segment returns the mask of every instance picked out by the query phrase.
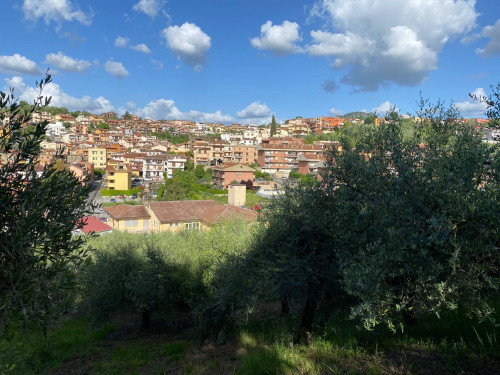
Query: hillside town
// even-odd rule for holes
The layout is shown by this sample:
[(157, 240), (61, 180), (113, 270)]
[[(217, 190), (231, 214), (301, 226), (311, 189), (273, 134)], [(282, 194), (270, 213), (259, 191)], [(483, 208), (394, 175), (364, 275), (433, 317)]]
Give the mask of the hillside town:
[[(290, 119), (279, 125), (274, 122), (266, 126), (213, 123), (197, 123), (183, 120), (155, 121), (127, 113), (120, 117), (114, 111), (97, 115), (76, 112), (77, 116), (67, 113), (51, 114), (47, 112), (33, 113), (30, 125), (43, 121), (48, 123), (36, 167), (40, 172), (55, 161), (72, 171), (84, 184), (92, 184), (93, 190), (89, 202), (96, 204), (95, 217), (88, 220), (83, 232), (109, 233), (112, 229), (131, 232), (172, 231), (207, 228), (224, 218), (235, 216), (250, 222), (257, 220), (256, 212), (248, 209), (245, 193), (247, 183), (263, 199), (272, 198), (281, 192), (282, 184), (290, 175), (319, 177), (325, 162), (324, 149), (332, 146), (340, 148), (339, 144), (320, 136), (335, 132), (346, 125), (366, 122), (366, 118), (319, 117)], [(189, 165), (193, 169), (202, 165), (202, 171), (210, 171), (211, 180), (205, 182), (227, 194), (228, 200), (222, 204), (209, 200), (149, 203), (157, 197), (157, 189), (168, 179), (172, 179), (176, 171), (184, 171)], [(464, 120), (479, 127), (489, 120), (482, 119)], [(370, 123), (376, 126), (387, 120), (373, 116)], [(419, 118), (402, 115), (407, 121), (419, 121)], [(1, 163), (7, 162), (10, 156), (3, 153)], [(100, 196), (103, 190), (107, 191), (106, 197)]]

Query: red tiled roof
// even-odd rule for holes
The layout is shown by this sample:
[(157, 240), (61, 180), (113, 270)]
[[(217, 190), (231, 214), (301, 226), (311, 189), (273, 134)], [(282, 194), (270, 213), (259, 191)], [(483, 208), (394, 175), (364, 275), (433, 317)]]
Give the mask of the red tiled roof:
[(130, 205), (124, 204), (122, 205), (112, 206), (108, 207), (104, 207), (104, 211), (105, 211), (114, 219), (126, 219), (151, 218), (145, 207), (141, 205)]
[(78, 225), (82, 222), (84, 223), (83, 227), (80, 230), (86, 234), (88, 234), (92, 232), (98, 233), (112, 230), (112, 227), (104, 223), (92, 216), (88, 216), (79, 220)]
[(257, 215), (253, 212), (247, 209), (226, 205), (221, 205), (215, 201), (211, 200), (198, 200), (196, 201), (174, 201), (152, 202), (149, 206), (161, 223), (184, 222), (194, 220), (199, 220), (214, 224), (221, 220), (238, 217), (242, 218), (248, 221), (256, 221)]

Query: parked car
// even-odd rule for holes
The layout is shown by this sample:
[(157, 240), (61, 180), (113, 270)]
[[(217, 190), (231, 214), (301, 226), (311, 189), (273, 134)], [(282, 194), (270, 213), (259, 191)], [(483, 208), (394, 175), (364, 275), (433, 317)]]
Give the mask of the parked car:
[(124, 199), (125, 197), (123, 194), (119, 196), (120, 199)]
[(113, 198), (111, 198), (110, 201), (110, 203), (116, 203), (116, 200)]
[(135, 193), (131, 195), (132, 200), (133, 199), (135, 199), (139, 196)]

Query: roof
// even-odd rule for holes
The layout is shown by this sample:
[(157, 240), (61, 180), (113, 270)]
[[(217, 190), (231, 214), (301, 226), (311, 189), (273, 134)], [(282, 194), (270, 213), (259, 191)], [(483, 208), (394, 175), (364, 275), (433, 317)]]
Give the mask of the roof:
[(139, 205), (130, 205), (124, 204), (120, 205), (108, 207), (103, 207), (104, 211), (108, 213), (113, 219), (128, 219), (151, 218), (145, 206)]
[(228, 165), (224, 166), (224, 165), (212, 169), (222, 170), (226, 172), (255, 172), (255, 170), (254, 169), (244, 165), (240, 164), (235, 164), (237, 165)]
[(88, 234), (92, 232), (99, 233), (108, 231), (112, 231), (112, 227), (111, 227), (105, 223), (102, 222), (96, 218), (92, 216), (88, 216), (79, 220), (78, 223), (79, 225), (82, 221), (84, 223), (82, 228), (80, 230), (86, 234)]
[(212, 224), (225, 219), (239, 217), (249, 221), (254, 221), (258, 218), (255, 213), (247, 209), (237, 207), (228, 205), (221, 205), (215, 201), (211, 200), (198, 200), (196, 201), (173, 201), (151, 202), (150, 207), (161, 223), (184, 222), (192, 220), (200, 220)]

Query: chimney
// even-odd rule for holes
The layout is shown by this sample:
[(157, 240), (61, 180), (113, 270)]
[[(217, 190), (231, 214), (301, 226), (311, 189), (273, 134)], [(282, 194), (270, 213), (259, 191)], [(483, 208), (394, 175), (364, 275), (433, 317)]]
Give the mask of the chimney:
[(230, 184), (228, 187), (228, 204), (230, 205), (239, 206), (237, 207), (245, 206), (246, 200), (246, 185), (242, 184)]

